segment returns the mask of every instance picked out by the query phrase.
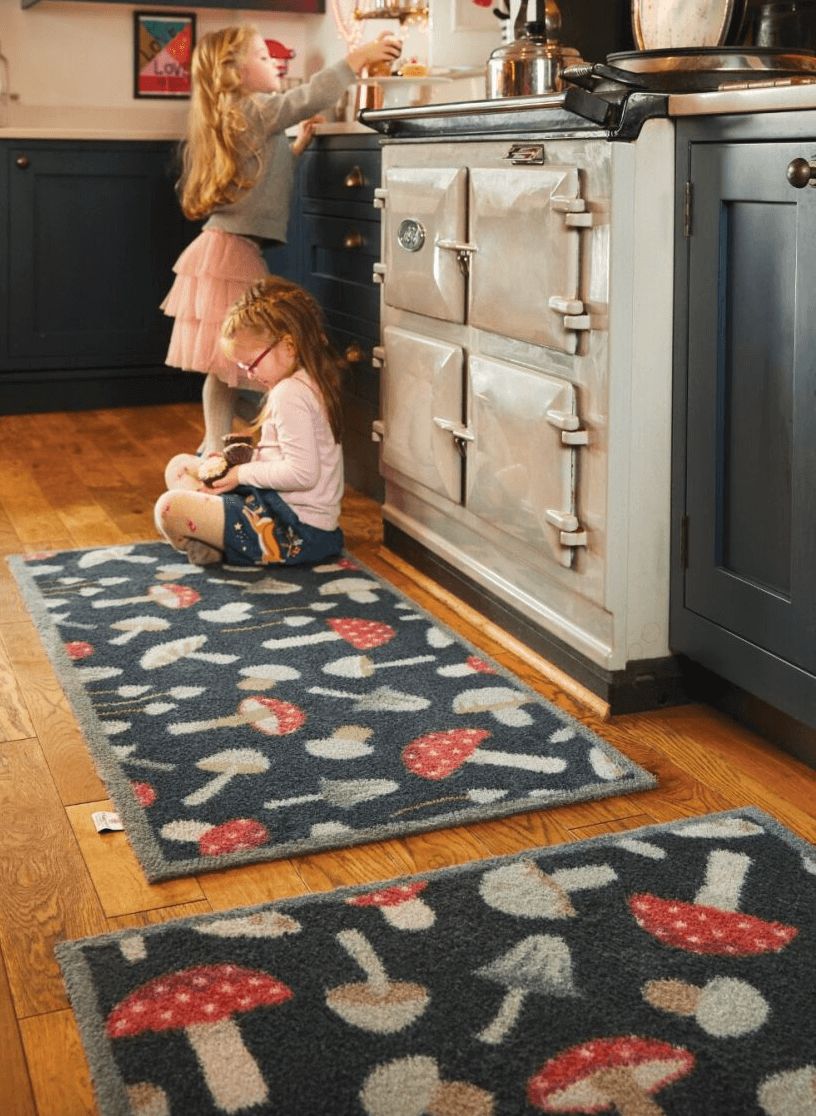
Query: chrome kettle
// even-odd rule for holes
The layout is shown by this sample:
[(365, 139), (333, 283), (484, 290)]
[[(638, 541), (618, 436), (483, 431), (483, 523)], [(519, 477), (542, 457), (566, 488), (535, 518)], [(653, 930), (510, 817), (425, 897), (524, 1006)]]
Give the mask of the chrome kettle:
[(486, 66), (486, 94), (489, 99), (547, 94), (559, 91), (563, 88), (562, 71), (567, 66), (579, 65), (582, 61), (577, 51), (563, 46), (557, 41), (561, 25), (561, 14), (555, 0), (532, 0), (533, 10), (528, 14), (528, 0), (521, 0), (514, 26), (515, 39), (499, 47), (491, 53)]

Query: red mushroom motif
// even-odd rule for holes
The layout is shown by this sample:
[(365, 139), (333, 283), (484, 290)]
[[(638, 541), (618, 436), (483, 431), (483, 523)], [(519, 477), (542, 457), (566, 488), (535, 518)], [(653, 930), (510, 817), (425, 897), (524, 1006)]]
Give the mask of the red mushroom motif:
[(403, 749), (402, 756), (403, 764), (413, 773), (425, 779), (440, 780), (449, 776), (467, 762), (513, 767), (545, 773), (560, 772), (566, 765), (565, 761), (557, 757), (528, 755), (497, 751), (477, 750), (482, 741), (492, 734), (486, 729), (451, 729), (427, 734), (414, 739)]
[(629, 905), (639, 925), (665, 944), (697, 954), (729, 956), (748, 956), (780, 951), (798, 934), (797, 928), (776, 922), (768, 922), (748, 914), (673, 900), (664, 900), (648, 893), (629, 897)]
[(395, 628), (382, 622), (355, 618), (330, 618), (326, 622), (330, 630), (306, 635), (300, 635), (264, 641), (263, 646), (273, 650), (283, 648), (308, 645), (337, 640), (345, 640), (358, 650), (363, 651), (383, 645), (393, 639), (396, 634)]
[(265, 826), (253, 819), (237, 818), (215, 826), (191, 820), (180, 820), (168, 823), (159, 831), (165, 839), (183, 842), (197, 842), (201, 854), (205, 856), (218, 856), (233, 852), (250, 850), (266, 843), (269, 839), (269, 833)]
[(145, 596), (114, 599), (98, 599), (93, 602), (92, 608), (115, 607), (135, 603), (152, 602), (173, 610), (190, 607), (201, 600), (200, 594), (190, 587), (177, 584), (157, 584), (150, 587)]
[(629, 905), (639, 925), (665, 944), (694, 953), (728, 956), (748, 956), (778, 951), (786, 946), (798, 933), (796, 928), (741, 913), (738, 908), (743, 882), (751, 864), (750, 856), (725, 849), (714, 849), (708, 857), (705, 881), (698, 891), (693, 903), (676, 900), (668, 900), (649, 894), (630, 895)]
[(160, 1033), (182, 1030), (190, 1042), (201, 1066), (206, 1083), (218, 1108), (230, 1114), (268, 1100), (268, 1089), (255, 1060), (245, 1045), (233, 1016), (263, 1006), (279, 1006), (294, 995), (285, 984), (266, 973), (231, 964), (194, 967), (154, 979), (131, 993), (112, 1010), (106, 1022), (106, 1031), (111, 1040), (152, 1032)]
[(547, 1113), (598, 1113), (616, 1109), (623, 1116), (663, 1116), (663, 1110), (650, 1097), (659, 1090), (689, 1073), (695, 1065), (695, 1058), (689, 1051), (662, 1041), (634, 1036), (622, 1036), (595, 1040), (569, 1048), (548, 1061), (528, 1083), (527, 1093), (530, 1103)]
[(389, 923), (399, 929), (414, 930), (425, 929), (433, 925), (436, 916), (429, 906), (417, 896), (427, 887), (427, 881), (416, 881), (411, 883), (398, 885), (353, 897), (347, 900), (348, 904), (360, 907), (379, 907), (383, 915)]

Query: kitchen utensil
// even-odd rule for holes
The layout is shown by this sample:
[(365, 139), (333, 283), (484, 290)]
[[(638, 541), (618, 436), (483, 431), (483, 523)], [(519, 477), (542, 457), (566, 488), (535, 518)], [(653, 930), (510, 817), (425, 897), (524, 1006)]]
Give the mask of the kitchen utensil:
[(486, 70), (486, 94), (489, 99), (547, 94), (563, 89), (562, 71), (566, 65), (578, 65), (581, 60), (577, 51), (563, 46), (557, 41), (561, 23), (561, 16), (555, 0), (533, 0), (534, 8), (528, 13), (527, 0), (522, 0), (514, 26), (517, 38), (494, 49), (488, 60)]
[(816, 0), (786, 0), (782, 2), (762, 2), (755, 0), (749, 6), (746, 18), (745, 42), (761, 48), (812, 49), (816, 44)]
[(635, 42), (639, 50), (678, 49), (697, 47), (711, 48), (736, 42), (743, 25), (747, 0), (698, 0), (692, 5), (686, 0), (632, 0), (632, 23)]

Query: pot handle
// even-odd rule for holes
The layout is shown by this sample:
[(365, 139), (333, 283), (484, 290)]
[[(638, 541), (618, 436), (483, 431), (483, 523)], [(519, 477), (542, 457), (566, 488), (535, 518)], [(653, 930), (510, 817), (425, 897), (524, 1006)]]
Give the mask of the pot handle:
[(561, 75), (563, 80), (593, 92), (601, 80), (611, 81), (628, 89), (643, 90), (647, 88), (637, 77), (624, 70), (601, 63), (570, 66), (564, 68)]

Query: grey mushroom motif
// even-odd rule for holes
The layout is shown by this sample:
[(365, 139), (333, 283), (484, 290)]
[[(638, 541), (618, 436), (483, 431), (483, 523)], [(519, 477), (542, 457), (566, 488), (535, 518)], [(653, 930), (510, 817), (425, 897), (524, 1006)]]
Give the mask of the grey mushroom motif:
[(252, 1055), (245, 1045), (233, 1016), (263, 1006), (277, 1006), (290, 999), (293, 993), (284, 983), (266, 973), (232, 964), (200, 966), (156, 978), (134, 990), (111, 1011), (106, 1022), (106, 1034), (113, 1040), (137, 1036), (145, 1032), (166, 1033), (181, 1030), (194, 1050), (215, 1105), (222, 1111), (231, 1113), (263, 1103), (269, 1098), (267, 1086)]
[(454, 700), (452, 706), (454, 713), (467, 715), (489, 713), (501, 723), (513, 727), (525, 727), (532, 724), (532, 718), (522, 707), (535, 701), (533, 696), (511, 687), (503, 687), (496, 686), (461, 691)]
[(436, 1060), (426, 1055), (412, 1055), (378, 1066), (369, 1074), (360, 1093), (360, 1100), (367, 1116), (483, 1116), (493, 1116), (494, 1104), (492, 1095), (479, 1087), (463, 1081), (442, 1081)]
[(345, 930), (337, 934), (337, 940), (366, 974), (365, 982), (342, 985), (328, 991), (326, 997), (327, 1005), (349, 1024), (379, 1034), (388, 1034), (400, 1031), (416, 1020), (426, 1009), (430, 1000), (427, 989), (415, 983), (390, 980), (379, 958), (365, 936), (357, 930)]
[(701, 987), (678, 979), (651, 980), (643, 988), (643, 998), (654, 1007), (681, 1016), (693, 1017), (703, 1030), (716, 1038), (737, 1037), (757, 1031), (766, 1021), (769, 1010), (766, 1000), (753, 986), (737, 978), (715, 977)]
[(511, 1031), (518, 1019), (525, 999), (530, 995), (547, 995), (559, 997), (569, 997), (578, 995), (573, 983), (570, 951), (563, 938), (549, 935), (530, 935), (492, 962), (476, 970), (476, 975), (497, 982), (506, 988), (507, 992), (493, 1021), (476, 1036), (481, 1041), (490, 1044), (500, 1044)]
[(797, 1069), (783, 1071), (767, 1078), (760, 1084), (757, 1095), (758, 1101), (768, 1116), (816, 1116), (816, 1065), (807, 1065)]
[(486, 872), (481, 879), (479, 891), (483, 899), (490, 907), (511, 915), (532, 918), (574, 918), (578, 914), (569, 897), (575, 891), (605, 886), (618, 878), (610, 865), (602, 864), (557, 870), (546, 875), (533, 861), (524, 859)]
[(171, 1116), (169, 1100), (164, 1090), (159, 1086), (149, 1082), (141, 1082), (134, 1085), (127, 1086), (127, 1096), (133, 1116)]

